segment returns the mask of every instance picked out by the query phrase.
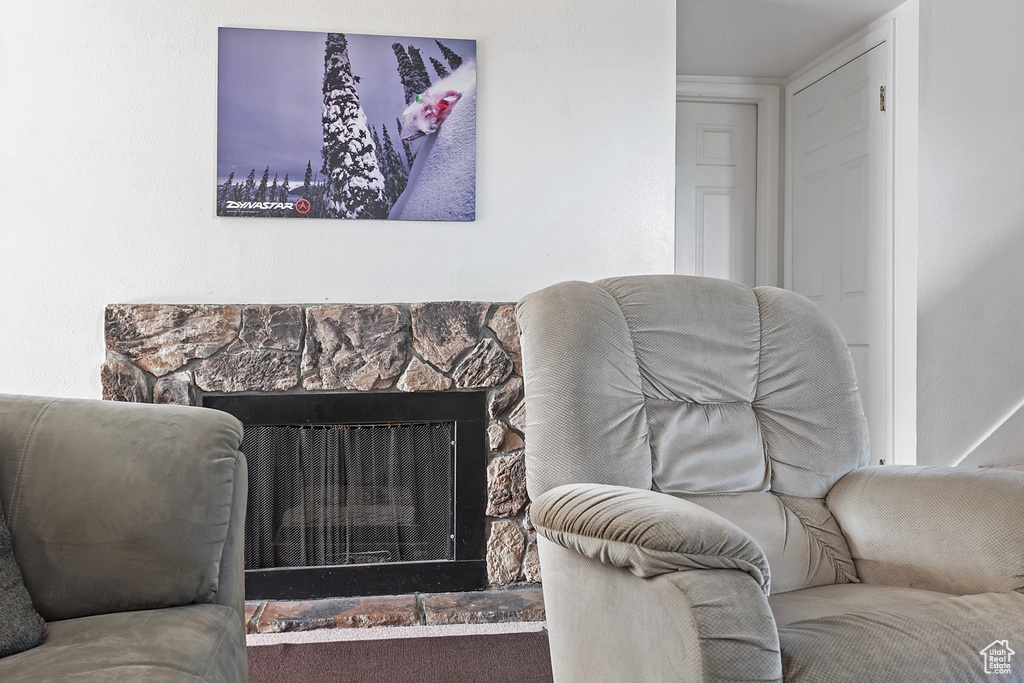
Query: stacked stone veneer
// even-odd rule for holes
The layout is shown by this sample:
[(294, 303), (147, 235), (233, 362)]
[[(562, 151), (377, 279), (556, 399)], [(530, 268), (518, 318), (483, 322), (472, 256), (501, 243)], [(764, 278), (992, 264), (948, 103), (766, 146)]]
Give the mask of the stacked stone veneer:
[(109, 400), (198, 405), (204, 392), (227, 393), (314, 393), (322, 391), (387, 392), (486, 390), (489, 416), (487, 486), (487, 563), (489, 584), (495, 586), (541, 581), (535, 532), (530, 523), (525, 483), (524, 436), (525, 409), (519, 336), (512, 304), (454, 301), (411, 304), (227, 305), (120, 304), (107, 306), (105, 317), (106, 360), (101, 371), (104, 398)]

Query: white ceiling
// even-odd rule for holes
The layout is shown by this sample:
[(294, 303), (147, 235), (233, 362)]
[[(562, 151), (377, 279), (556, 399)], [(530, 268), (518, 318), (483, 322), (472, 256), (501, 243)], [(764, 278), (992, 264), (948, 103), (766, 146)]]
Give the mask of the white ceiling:
[(730, 76), (769, 78), (786, 78), (878, 18), (900, 5), (905, 0), (677, 0), (677, 73), (687, 75)]

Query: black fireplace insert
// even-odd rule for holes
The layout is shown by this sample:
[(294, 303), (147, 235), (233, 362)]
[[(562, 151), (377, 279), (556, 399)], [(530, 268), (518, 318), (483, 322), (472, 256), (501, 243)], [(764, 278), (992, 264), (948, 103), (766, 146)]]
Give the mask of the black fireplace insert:
[(246, 427), (242, 448), (250, 473), (245, 535), (246, 599), (290, 599), (476, 590), (485, 588), (486, 420), (484, 391), (460, 392), (203, 395), (202, 405), (234, 414)]

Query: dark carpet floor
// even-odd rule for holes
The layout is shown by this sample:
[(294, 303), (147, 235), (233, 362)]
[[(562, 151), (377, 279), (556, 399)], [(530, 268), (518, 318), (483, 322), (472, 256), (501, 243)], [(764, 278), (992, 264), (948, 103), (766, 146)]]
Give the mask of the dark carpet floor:
[(436, 637), (422, 637), (254, 646), (248, 648), (249, 683), (336, 683), (552, 683), (547, 632), (536, 632)]

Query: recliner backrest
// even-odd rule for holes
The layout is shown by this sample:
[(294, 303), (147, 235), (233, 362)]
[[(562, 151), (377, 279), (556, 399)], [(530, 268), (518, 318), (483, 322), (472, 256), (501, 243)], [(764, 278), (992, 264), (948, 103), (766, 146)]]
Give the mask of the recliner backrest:
[(527, 479), (531, 498), (561, 484), (591, 482), (652, 489), (697, 502), (738, 524), (762, 544), (771, 565), (773, 593), (857, 579), (846, 542), (822, 500), (840, 476), (868, 462), (868, 434), (847, 345), (832, 321), (811, 302), (791, 292), (774, 288), (751, 288), (729, 281), (681, 276), (633, 276), (590, 283), (566, 282), (527, 296), (519, 305), (527, 402)]

